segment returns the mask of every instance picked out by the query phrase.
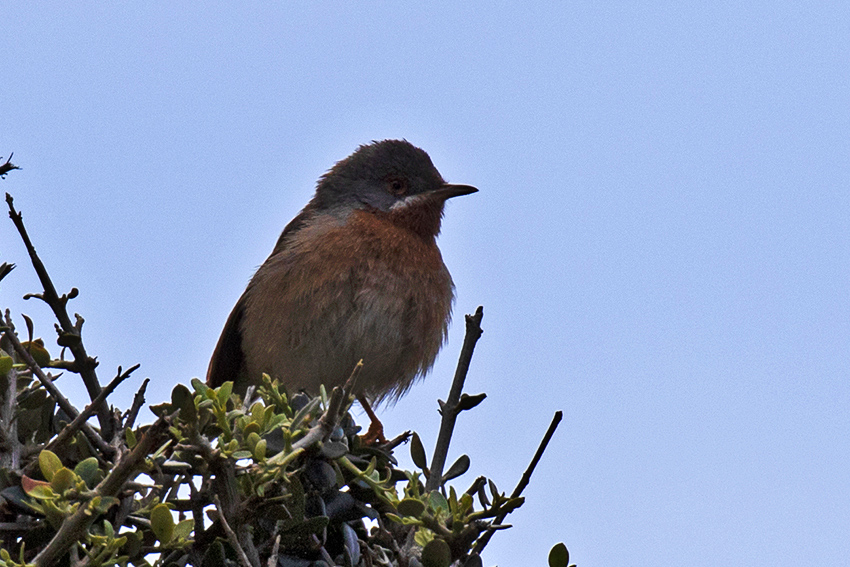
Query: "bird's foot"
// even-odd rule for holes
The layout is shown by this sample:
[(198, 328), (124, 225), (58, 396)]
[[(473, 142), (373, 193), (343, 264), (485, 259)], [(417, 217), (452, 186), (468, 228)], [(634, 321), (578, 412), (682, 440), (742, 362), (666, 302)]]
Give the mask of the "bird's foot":
[(360, 437), (361, 441), (364, 445), (384, 445), (389, 442), (385, 437), (382, 423), (376, 418), (371, 421), (370, 425), (366, 433)]

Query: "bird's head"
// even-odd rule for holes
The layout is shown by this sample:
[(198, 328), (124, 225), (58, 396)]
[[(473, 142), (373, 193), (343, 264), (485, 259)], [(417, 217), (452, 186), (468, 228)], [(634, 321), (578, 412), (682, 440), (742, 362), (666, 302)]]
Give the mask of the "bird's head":
[(312, 204), (316, 209), (343, 213), (357, 209), (364, 210), (379, 215), (428, 237), (436, 236), (439, 232), (444, 203), (447, 199), (476, 192), (476, 187), (446, 183), (426, 152), (404, 140), (385, 140), (361, 146), (352, 154), (332, 167), (320, 180)]

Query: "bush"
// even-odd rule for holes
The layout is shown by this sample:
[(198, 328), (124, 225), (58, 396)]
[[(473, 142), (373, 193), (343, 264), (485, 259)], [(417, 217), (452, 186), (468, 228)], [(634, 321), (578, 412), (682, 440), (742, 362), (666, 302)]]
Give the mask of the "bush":
[[(72, 323), (65, 308), (77, 290), (59, 296), (30, 242), (21, 217), (7, 193), (9, 212), (26, 246), (44, 290), (29, 296), (43, 300), (53, 309), (61, 354), (55, 359), (41, 340), (33, 338), (34, 324), (24, 315), (28, 336), (22, 341), (6, 309), (0, 360), (0, 567), (39, 566), (159, 565), (304, 567), (311, 566), (481, 566), (480, 553), (508, 514), (523, 504), (521, 493), (561, 417), (559, 412), (516, 490), (508, 496), (482, 475), (462, 492), (447, 483), (467, 471), (471, 463), (464, 454), (447, 468), (443, 467), (456, 415), (479, 404), (485, 397), (461, 395), (464, 375), (480, 332), (482, 309), (467, 318), (467, 335), (452, 393), (442, 407), (441, 433), (430, 467), (417, 433), (405, 433), (381, 445), (364, 444), (348, 411), (353, 398), (345, 387), (311, 398), (300, 393), (291, 397), (279, 383), (264, 375), (263, 383), (245, 398), (233, 393), (231, 382), (215, 390), (198, 380), (173, 388), (170, 401), (150, 408), (159, 416), (155, 423), (138, 426), (135, 420), (144, 404), (145, 380), (127, 412), (108, 407), (107, 396), (139, 366), (122, 370), (104, 387), (96, 376), (97, 362), (83, 347), (81, 316)], [(93, 402), (81, 413), (57, 389), (47, 368), (79, 374)], [(399, 469), (393, 452), (407, 441), (417, 471)], [(567, 549), (561, 543), (550, 552), (550, 566), (567, 567)], [(1, 264), (0, 280), (14, 267)], [(97, 427), (88, 424), (89, 417), (97, 418)]]

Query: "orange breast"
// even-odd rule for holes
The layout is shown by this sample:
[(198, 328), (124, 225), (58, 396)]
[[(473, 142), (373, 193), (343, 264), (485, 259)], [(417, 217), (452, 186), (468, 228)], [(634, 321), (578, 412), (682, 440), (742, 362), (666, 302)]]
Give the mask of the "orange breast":
[(386, 218), (362, 211), (354, 211), (344, 224), (330, 217), (316, 220), (296, 233), (286, 245), (257, 271), (246, 293), (246, 308), (241, 331), (247, 345), (260, 345), (245, 351), (248, 373), (268, 372), (288, 385), (291, 390), (304, 389), (315, 393), (320, 382), (329, 387), (343, 383), (358, 360), (364, 359), (358, 390), (374, 400), (399, 396), (430, 368), (444, 341), (453, 299), (453, 285), (433, 236), (428, 239)]

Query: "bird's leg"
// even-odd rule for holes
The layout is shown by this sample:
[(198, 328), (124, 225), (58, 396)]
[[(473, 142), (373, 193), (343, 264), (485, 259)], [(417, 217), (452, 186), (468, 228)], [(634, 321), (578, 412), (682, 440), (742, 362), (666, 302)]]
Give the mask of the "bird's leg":
[(356, 398), (370, 419), (370, 425), (366, 433), (361, 438), (364, 444), (368, 445), (385, 444), (388, 442), (384, 435), (383, 426), (379, 419), (370, 406), (365, 397), (361, 395)]

